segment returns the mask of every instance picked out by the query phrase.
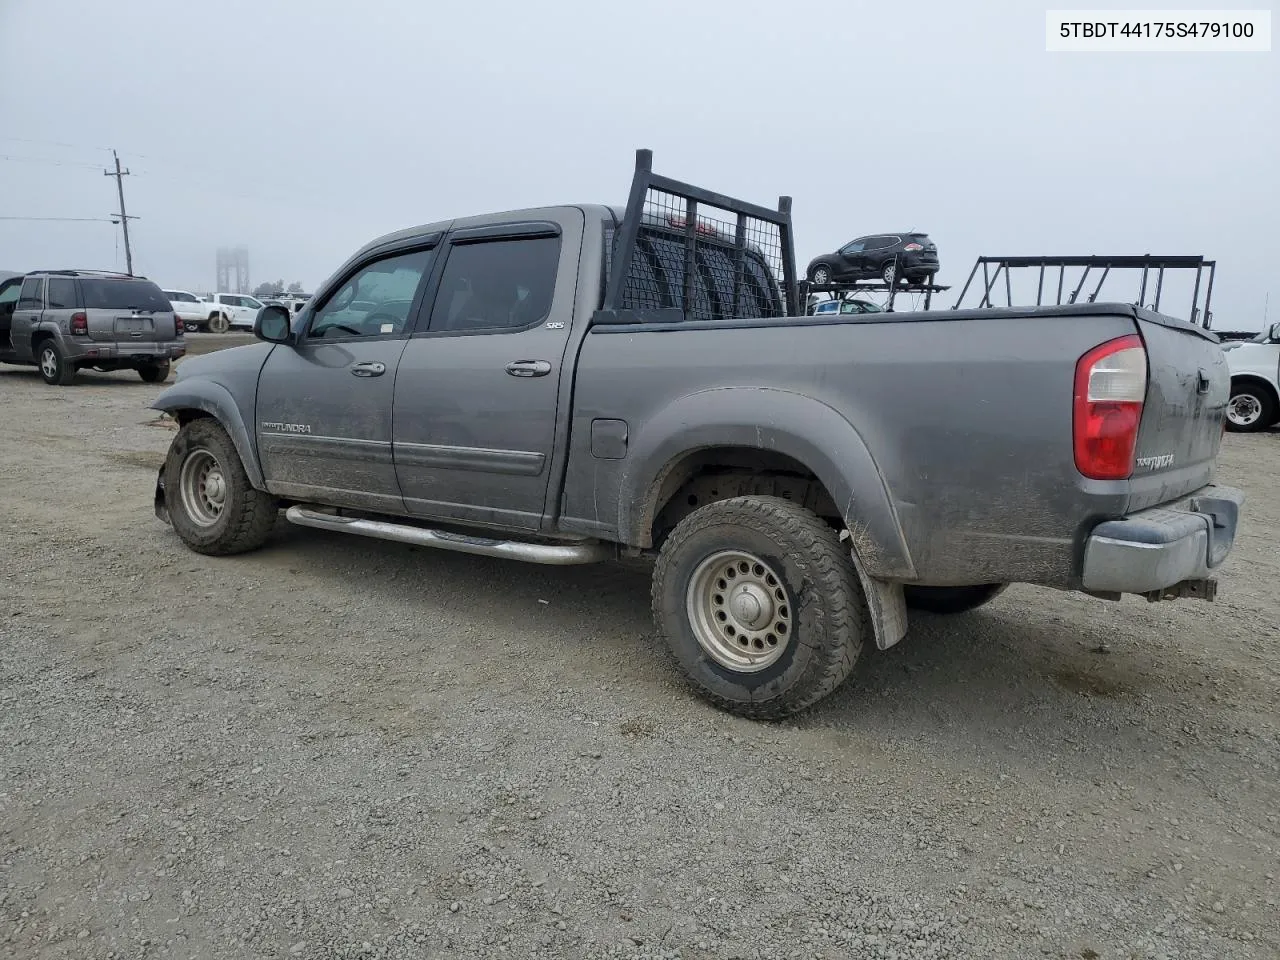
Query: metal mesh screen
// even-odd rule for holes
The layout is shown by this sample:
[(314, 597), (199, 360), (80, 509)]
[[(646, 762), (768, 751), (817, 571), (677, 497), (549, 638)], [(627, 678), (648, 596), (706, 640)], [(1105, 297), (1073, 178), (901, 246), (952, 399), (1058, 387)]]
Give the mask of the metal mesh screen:
[[(706, 204), (696, 204), (681, 196), (651, 188), (646, 193), (640, 229), (623, 290), (623, 308), (638, 309), (682, 308), (691, 320), (778, 317), (786, 312), (778, 279), (783, 270), (783, 247), (779, 225)], [(689, 230), (690, 206), (694, 215), (694, 230)]]

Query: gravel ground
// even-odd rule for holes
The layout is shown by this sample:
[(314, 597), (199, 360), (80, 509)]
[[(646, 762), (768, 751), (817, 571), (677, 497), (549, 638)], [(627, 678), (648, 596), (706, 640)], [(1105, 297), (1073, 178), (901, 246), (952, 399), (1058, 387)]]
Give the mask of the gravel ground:
[(1274, 958), (1280, 954), (1280, 804), (1276, 645), (1280, 637), (1280, 433), (1227, 438), (1220, 477), (1248, 491), (1244, 527), (1215, 603), (1110, 603), (1017, 586), (979, 612), (950, 618), (915, 617), (908, 640), (887, 653), (867, 653), (847, 685), (802, 718), (776, 726), (718, 714), (684, 689), (663, 662), (650, 624), (643, 567), (537, 568), (308, 531), (282, 522), (266, 550), (234, 559), (195, 556), (150, 513), (155, 470), (173, 433), (145, 406), (158, 390), (129, 374), (85, 375), (73, 388), (46, 388), (32, 370), (1, 370), (0, 653), (0, 957), (25, 958), (679, 957), (684, 958)]

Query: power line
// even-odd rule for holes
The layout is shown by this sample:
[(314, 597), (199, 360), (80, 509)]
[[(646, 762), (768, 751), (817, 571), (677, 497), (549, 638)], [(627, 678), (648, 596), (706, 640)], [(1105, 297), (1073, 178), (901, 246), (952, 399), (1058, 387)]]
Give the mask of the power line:
[(82, 167), (94, 169), (98, 168), (97, 164), (79, 161), (63, 160), (59, 160), (51, 158), (37, 157), (29, 157), (9, 155), (0, 155), (0, 160), (21, 162), (40, 163), (57, 166), (69, 166)]
[(32, 138), (20, 138), (16, 137), (0, 136), (0, 141), (54, 146), (72, 149), (80, 149), (110, 152), (110, 148), (80, 144), (75, 144), (56, 141)]
[(52, 217), (41, 217), (9, 216), (0, 216), (0, 220), (11, 221), (44, 222), (104, 222), (114, 224), (120, 222), (116, 217), (107, 218)]

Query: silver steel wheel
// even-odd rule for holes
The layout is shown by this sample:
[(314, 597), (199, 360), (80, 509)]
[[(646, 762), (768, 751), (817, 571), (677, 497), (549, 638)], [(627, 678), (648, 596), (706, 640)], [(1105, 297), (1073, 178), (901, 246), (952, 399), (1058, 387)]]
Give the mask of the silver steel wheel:
[(829, 270), (825, 267), (818, 267), (813, 274), (813, 283), (820, 285), (826, 285), (830, 283), (830, 275)]
[(1259, 398), (1251, 394), (1243, 393), (1231, 397), (1227, 407), (1227, 418), (1234, 426), (1247, 427), (1256, 424), (1262, 414), (1263, 406)]
[(208, 326), (211, 332), (220, 334), (226, 332), (229, 328), (229, 320), (225, 314), (218, 313), (209, 318)]
[(760, 558), (741, 551), (721, 551), (707, 558), (695, 569), (687, 587), (686, 610), (696, 639), (705, 652), (721, 665), (738, 672), (757, 672), (772, 666), (784, 654), (793, 632), (792, 609), (780, 576)]
[(204, 448), (190, 452), (183, 464), (180, 476), (180, 494), (183, 507), (191, 521), (200, 527), (211, 527), (218, 521), (226, 501), (226, 481), (222, 467), (214, 455)]
[(47, 345), (41, 350), (40, 357), (40, 367), (41, 371), (46, 378), (51, 380), (57, 378), (59, 371), (59, 358), (57, 353), (52, 345)]

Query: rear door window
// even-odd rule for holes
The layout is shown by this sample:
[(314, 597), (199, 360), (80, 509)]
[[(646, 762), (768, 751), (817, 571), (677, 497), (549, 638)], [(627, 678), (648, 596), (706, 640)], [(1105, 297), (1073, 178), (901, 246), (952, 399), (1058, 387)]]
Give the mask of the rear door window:
[(171, 312), (172, 306), (155, 284), (145, 280), (136, 280), (82, 278), (80, 282), (86, 309), (132, 310), (158, 312)]
[(43, 308), (44, 278), (29, 278), (23, 281), (17, 310), (39, 310)]
[(450, 248), (429, 321), (429, 332), (495, 332), (528, 328), (544, 319), (551, 310), (560, 255), (560, 237), (513, 238), (457, 243)]

